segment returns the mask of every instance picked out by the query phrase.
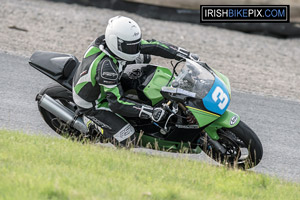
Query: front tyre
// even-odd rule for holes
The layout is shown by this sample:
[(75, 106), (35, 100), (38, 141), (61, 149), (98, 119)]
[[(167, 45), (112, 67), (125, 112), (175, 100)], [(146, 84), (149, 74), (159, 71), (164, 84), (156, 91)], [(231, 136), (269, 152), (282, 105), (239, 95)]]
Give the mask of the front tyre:
[(261, 161), (263, 154), (263, 148), (261, 143), (254, 131), (249, 128), (244, 122), (240, 121), (238, 125), (232, 128), (223, 128), (218, 130), (219, 139), (218, 141), (226, 150), (225, 154), (222, 154), (218, 151), (209, 145), (207, 146), (211, 148), (206, 148), (206, 153), (218, 162), (232, 167), (236, 166), (239, 168), (247, 169), (255, 166)]

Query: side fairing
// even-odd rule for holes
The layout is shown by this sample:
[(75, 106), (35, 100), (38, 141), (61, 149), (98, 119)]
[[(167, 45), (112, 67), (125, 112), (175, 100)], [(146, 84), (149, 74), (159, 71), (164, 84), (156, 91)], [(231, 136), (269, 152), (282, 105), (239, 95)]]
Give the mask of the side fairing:
[(163, 100), (163, 97), (160, 92), (162, 87), (163, 86), (164, 86), (168, 83), (170, 79), (172, 74), (170, 70), (166, 68), (161, 67), (157, 67), (156, 71), (151, 80), (144, 89), (143, 91), (146, 97), (150, 99), (152, 103), (153, 106), (162, 100)]
[(215, 140), (218, 140), (219, 138), (218, 133), (217, 135), (217, 130), (223, 127), (228, 128), (232, 128), (238, 125), (240, 121), (240, 116), (235, 113), (229, 110), (226, 110), (226, 111), (221, 117), (216, 120), (211, 124), (207, 127), (206, 126), (205, 130), (210, 137)]
[(189, 106), (186, 106), (192, 113), (196, 119), (198, 123), (199, 127), (202, 127), (214, 121), (220, 117), (221, 116), (204, 110)]

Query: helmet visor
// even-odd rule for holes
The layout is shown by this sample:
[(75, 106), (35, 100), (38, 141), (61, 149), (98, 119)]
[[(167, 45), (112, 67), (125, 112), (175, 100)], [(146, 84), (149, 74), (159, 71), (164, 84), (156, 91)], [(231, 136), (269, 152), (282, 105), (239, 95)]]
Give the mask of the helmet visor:
[(118, 50), (124, 53), (129, 54), (136, 54), (140, 52), (141, 46), (141, 39), (140, 39), (133, 41), (125, 41), (119, 38), (118, 39)]

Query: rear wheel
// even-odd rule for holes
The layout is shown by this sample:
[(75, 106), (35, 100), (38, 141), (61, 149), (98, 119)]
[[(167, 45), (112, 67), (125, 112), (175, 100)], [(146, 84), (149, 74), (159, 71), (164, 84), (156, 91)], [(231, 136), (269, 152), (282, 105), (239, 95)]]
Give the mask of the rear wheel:
[[(39, 110), (42, 116), (45, 121), (50, 127), (52, 129), (60, 135), (64, 136), (65, 137), (76, 137), (76, 138), (80, 137), (81, 133), (64, 122), (51, 113), (46, 110), (38, 105)], [(75, 112), (76, 108), (76, 106), (74, 102), (73, 103), (72, 93), (61, 85), (55, 83), (48, 86), (43, 89), (42, 90), (39, 94), (42, 95), (46, 94), (55, 100), (69, 109)]]
[(219, 140), (218, 139), (219, 144), (225, 148), (226, 152), (223, 154), (211, 145), (209, 143), (206, 145), (205, 152), (216, 161), (231, 167), (237, 167), (246, 169), (251, 168), (257, 165), (261, 161), (263, 154), (263, 150), (262, 145), (259, 139), (255, 133), (244, 123), (241, 120), (238, 125), (232, 128), (223, 128), (218, 130)]

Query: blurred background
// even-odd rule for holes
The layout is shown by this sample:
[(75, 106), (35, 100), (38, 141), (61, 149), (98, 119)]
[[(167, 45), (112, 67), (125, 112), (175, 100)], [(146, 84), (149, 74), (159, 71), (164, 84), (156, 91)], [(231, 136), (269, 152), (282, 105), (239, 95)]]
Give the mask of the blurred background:
[(70, 3), (78, 3), (83, 5), (100, 7), (103, 8), (109, 8), (117, 10), (122, 10), (135, 13), (145, 17), (172, 21), (176, 21), (194, 23), (200, 23), (199, 13), (200, 15), (200, 5), (290, 5), (290, 23), (219, 23), (201, 24), (204, 25), (215, 26), (249, 33), (262, 34), (271, 36), (284, 38), (293, 37), (300, 37), (300, 0), (258, 0), (228, 0), (224, 1), (220, 0), (147, 0), (52, 0), (55, 1), (60, 1)]
[[(117, 15), (122, 15), (133, 18), (141, 27), (144, 39), (154, 39), (170, 43), (179, 46), (199, 55), (202, 60), (212, 67), (229, 77), (234, 90), (281, 97), (300, 101), (299, 80), (300, 72), (299, 60), (300, 54), (300, 0), (269, 1), (263, 0), (233, 0), (225, 1), (217, 0), (213, 1), (201, 0), (165, 0), (161, 1), (155, 0), (0, 0), (0, 51), (11, 54), (24, 56), (28, 58), (34, 51), (39, 50), (61, 52), (74, 54), (80, 61), (89, 44), (97, 37), (104, 34), (108, 19)], [(200, 24), (200, 5), (215, 4), (226, 4), (290, 4), (291, 16), (291, 23), (228, 23)], [(170, 67), (170, 61), (162, 58), (153, 56), (152, 63), (166, 67)]]

